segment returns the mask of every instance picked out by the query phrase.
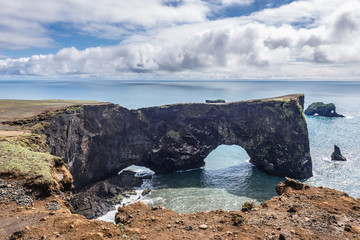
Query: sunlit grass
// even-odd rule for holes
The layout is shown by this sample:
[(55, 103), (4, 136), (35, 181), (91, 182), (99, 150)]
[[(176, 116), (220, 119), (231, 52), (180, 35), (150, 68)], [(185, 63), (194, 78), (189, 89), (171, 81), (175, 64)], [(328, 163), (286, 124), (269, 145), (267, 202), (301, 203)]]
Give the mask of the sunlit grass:
[(51, 184), (55, 182), (51, 174), (51, 169), (53, 165), (54, 161), (56, 157), (46, 153), (35, 152), (28, 149), (29, 148), (24, 147), (17, 143), (6, 140), (2, 140), (0, 143), (0, 174), (14, 174), (24, 176), (26, 179), (31, 178), (36, 178), (38, 182), (46, 184)]

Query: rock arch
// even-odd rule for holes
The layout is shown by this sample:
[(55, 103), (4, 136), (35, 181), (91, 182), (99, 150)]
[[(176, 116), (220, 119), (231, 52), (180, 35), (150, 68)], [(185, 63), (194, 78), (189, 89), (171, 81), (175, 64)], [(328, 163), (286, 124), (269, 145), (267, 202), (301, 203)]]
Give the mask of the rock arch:
[(220, 144), (238, 145), (245, 149), (254, 165), (264, 172), (275, 175), (299, 178), (304, 178), (312, 176), (312, 164), (309, 149), (309, 143), (307, 127), (303, 112), (304, 95), (297, 94), (274, 98), (226, 103), (196, 103), (168, 105), (130, 110), (114, 104), (107, 104), (83, 106), (80, 112), (73, 114), (59, 114), (47, 123), (43, 131), (47, 136), (47, 140), (53, 154), (62, 157), (67, 164), (74, 178), (76, 188), (80, 188), (88, 184), (116, 173), (122, 169), (133, 164), (147, 167), (158, 173), (163, 173), (200, 167), (204, 165), (204, 158)]

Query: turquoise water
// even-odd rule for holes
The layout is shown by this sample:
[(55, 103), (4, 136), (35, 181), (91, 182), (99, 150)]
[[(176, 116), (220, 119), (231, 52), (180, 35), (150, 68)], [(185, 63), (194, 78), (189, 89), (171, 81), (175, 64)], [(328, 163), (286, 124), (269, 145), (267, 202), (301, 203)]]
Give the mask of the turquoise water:
[[(307, 117), (314, 176), (305, 181), (312, 185), (329, 187), (344, 191), (355, 197), (360, 198), (360, 82), (354, 82), (212, 82), (120, 82), (112, 81), (84, 82), (8, 81), (0, 81), (0, 98), (19, 99), (87, 99), (113, 102), (129, 108), (134, 108), (182, 102), (202, 102), (206, 99), (214, 99), (221, 98), (227, 101), (234, 101), (277, 96), (294, 93), (305, 93), (305, 107), (314, 101), (333, 102), (337, 107), (337, 112), (346, 115), (346, 118)], [(161, 205), (180, 212), (208, 211), (214, 209), (222, 208), (228, 210), (239, 209), (244, 201), (262, 202), (276, 195), (274, 188), (283, 178), (266, 175), (259, 171), (248, 162), (249, 157), (241, 147), (235, 146), (220, 146), (206, 158), (206, 165), (201, 169), (162, 175), (157, 174), (142, 187), (153, 189), (152, 193), (143, 199), (150, 204)], [(339, 146), (343, 154), (349, 160), (346, 162), (331, 162), (330, 157), (335, 143)]]

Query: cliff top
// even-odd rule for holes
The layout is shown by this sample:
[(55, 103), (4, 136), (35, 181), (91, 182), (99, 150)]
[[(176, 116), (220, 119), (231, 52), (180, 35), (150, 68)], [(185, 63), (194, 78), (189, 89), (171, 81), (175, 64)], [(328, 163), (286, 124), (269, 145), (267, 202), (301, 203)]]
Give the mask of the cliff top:
[[(55, 111), (64, 108), (77, 105), (96, 105), (111, 104), (108, 102), (102, 102), (91, 100), (61, 100), (57, 99), (41, 100), (22, 100), (4, 99), (0, 99), (0, 123), (7, 121), (13, 121), (32, 117), (41, 113), (51, 111)], [(292, 94), (288, 95), (270, 98), (249, 100), (238, 101), (225, 103), (214, 103), (216, 104), (227, 105), (242, 102), (262, 102), (275, 101), (298, 100), (305, 95), (302, 94)], [(168, 104), (162, 106), (168, 106), (188, 104), (215, 104), (213, 103), (177, 103), (175, 104)], [(159, 107), (158, 105), (153, 107)]]
[[(224, 102), (208, 103), (182, 103), (168, 104), (159, 106), (147, 107), (150, 108), (155, 108), (160, 107), (160, 108), (173, 106), (182, 105), (205, 104), (203, 105), (229, 105), (239, 103), (255, 103), (262, 102), (281, 101), (289, 101), (291, 100), (300, 101), (300, 103), (302, 103), (304, 96), (304, 94), (299, 93), (297, 94), (293, 94), (275, 97), (269, 98), (256, 99), (246, 100), (236, 101), (228, 102), (222, 103)], [(143, 109), (145, 108), (141, 108), (139, 109)]]
[(67, 107), (74, 105), (80, 105), (101, 104), (105, 104), (99, 101), (87, 100), (60, 100), (56, 99), (44, 100), (22, 100), (4, 99), (0, 99), (0, 122), (9, 121), (27, 118), (38, 114), (47, 111), (52, 111)]
[(58, 100), (54, 99), (44, 100), (22, 100), (4, 99), (0, 99), (0, 137), (13, 137), (22, 135), (27, 132), (14, 126), (6, 126), (1, 124), (2, 122), (19, 120), (33, 117), (39, 114), (46, 112), (50, 112), (69, 107), (77, 105), (87, 105), (102, 104), (106, 104), (106, 103), (90, 100)]

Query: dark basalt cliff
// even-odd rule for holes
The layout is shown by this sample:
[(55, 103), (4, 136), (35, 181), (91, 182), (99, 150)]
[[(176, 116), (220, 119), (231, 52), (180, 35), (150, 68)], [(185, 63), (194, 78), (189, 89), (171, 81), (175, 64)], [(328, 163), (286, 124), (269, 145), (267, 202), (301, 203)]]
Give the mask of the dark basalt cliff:
[(133, 164), (147, 167), (158, 173), (166, 173), (174, 171), (201, 167), (205, 164), (204, 159), (213, 149), (222, 144), (231, 145), (235, 144), (243, 147), (251, 158), (251, 162), (262, 171), (271, 174), (296, 178), (304, 178), (312, 176), (312, 164), (309, 149), (309, 143), (307, 127), (303, 112), (304, 95), (298, 94), (275, 98), (227, 103), (207, 104), (203, 103), (178, 104), (130, 110), (115, 104), (89, 105), (84, 106), (71, 113), (67, 111), (59, 113), (45, 124), (38, 131), (46, 134), (48, 143), (52, 154), (62, 157), (67, 164), (74, 178), (75, 187), (79, 189), (102, 178), (108, 177)]

